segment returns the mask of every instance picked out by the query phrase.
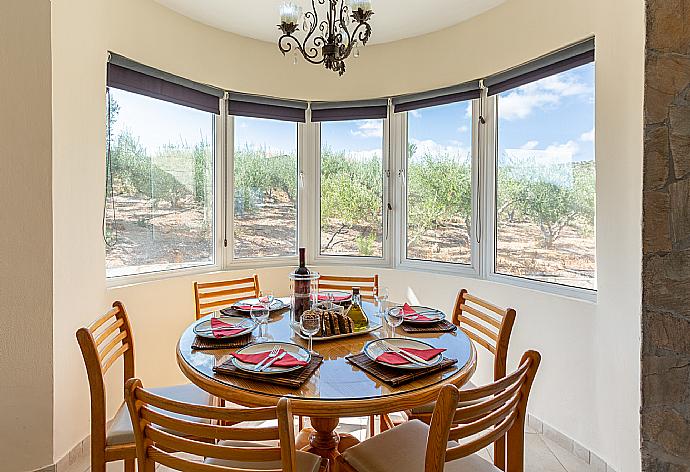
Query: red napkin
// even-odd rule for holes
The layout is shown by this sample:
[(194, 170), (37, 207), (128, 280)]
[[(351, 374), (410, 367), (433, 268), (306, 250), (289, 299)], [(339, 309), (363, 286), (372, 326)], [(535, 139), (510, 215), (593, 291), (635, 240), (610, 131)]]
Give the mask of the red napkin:
[(250, 310), (253, 308), (265, 308), (265, 306), (260, 304), (253, 305), (247, 304), (237, 304), (233, 307), (242, 310)]
[[(214, 337), (218, 338), (222, 338), (234, 335), (241, 332), (247, 328), (239, 328), (231, 324), (222, 321), (216, 318), (211, 318), (211, 329), (212, 327)], [(221, 328), (228, 328), (226, 329), (219, 329)]]
[[(338, 302), (348, 300), (351, 298), (351, 295), (347, 294), (349, 295), (337, 295), (333, 296), (333, 301)], [(317, 299), (321, 301), (325, 301), (329, 300), (329, 296), (326, 294), (319, 294)]]
[[(269, 356), (270, 351), (253, 354), (242, 354), (236, 353), (232, 355), (241, 361), (252, 364), (258, 364)], [(307, 362), (298, 359), (288, 353), (283, 358), (272, 363), (272, 366), (283, 367), (306, 366)], [(281, 349), (276, 356), (279, 356), (285, 351)]]
[[(377, 361), (395, 365), (405, 365), (413, 362), (399, 354), (394, 352), (386, 352), (377, 357)], [(401, 348), (401, 350), (407, 352), (427, 361), (435, 357), (439, 354), (445, 351), (445, 349), (425, 349)]]
[(436, 319), (430, 318), (424, 315), (417, 314), (417, 313), (408, 303), (404, 303), (403, 310), (404, 318), (413, 320), (418, 321), (437, 321)]

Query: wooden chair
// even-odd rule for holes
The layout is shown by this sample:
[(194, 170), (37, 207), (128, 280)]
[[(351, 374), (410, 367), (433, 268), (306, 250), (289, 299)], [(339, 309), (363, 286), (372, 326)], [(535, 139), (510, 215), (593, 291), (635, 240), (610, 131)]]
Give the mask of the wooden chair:
[[(519, 367), (516, 371), (489, 385), (469, 390), (460, 390), (451, 385), (444, 386), (436, 403), (430, 426), (418, 420), (410, 421), (371, 438), (346, 450), (336, 461), (341, 472), (502, 472), (524, 472), (524, 431), (527, 403), (531, 387), (541, 359), (538, 352), (528, 351), (523, 356)], [(496, 442), (500, 438), (506, 439), (507, 449), (501, 454), (495, 451), (493, 464), (475, 453)]]
[[(154, 472), (157, 463), (179, 471), (208, 472), (256, 471), (317, 472), (322, 462), (320, 455), (295, 450), (294, 422), (288, 398), (280, 398), (277, 407), (251, 408), (236, 408), (192, 405), (164, 398), (144, 389), (140, 380), (132, 379), (126, 384), (126, 400), (135, 430), (137, 459), (140, 472)], [(277, 420), (278, 426), (261, 425), (252, 427), (242, 426), (243, 422)], [(204, 457), (203, 463), (189, 459), (183, 455), (173, 455), (180, 452)], [(192, 422), (178, 418), (183, 413), (206, 421)], [(187, 439), (191, 436), (205, 440)], [(279, 440), (279, 445), (268, 441)]]
[(369, 301), (373, 301), (378, 294), (379, 286), (378, 273), (370, 277), (362, 276), (340, 276), (320, 275), (319, 280), (319, 290), (339, 290), (351, 292), (354, 287), (359, 287), (363, 300)]
[[(91, 400), (91, 472), (105, 472), (107, 462), (125, 460), (125, 472), (134, 472), (136, 456), (133, 431), (128, 411), (123, 403), (110, 423), (106, 423), (106, 390), (104, 376), (113, 365), (122, 357), (124, 362), (123, 385), (135, 375), (134, 356), (134, 345), (131, 327), (124, 305), (116, 300), (108, 312), (87, 327), (82, 327), (75, 333), (84, 359), (89, 383)], [(210, 395), (191, 384), (155, 389), (159, 395), (199, 404), (209, 404)]]
[(258, 297), (260, 293), (260, 289), (258, 275), (250, 277), (217, 282), (203, 283), (194, 282), (194, 290), (196, 306), (196, 320), (212, 312), (229, 306), (244, 299), (249, 298)]

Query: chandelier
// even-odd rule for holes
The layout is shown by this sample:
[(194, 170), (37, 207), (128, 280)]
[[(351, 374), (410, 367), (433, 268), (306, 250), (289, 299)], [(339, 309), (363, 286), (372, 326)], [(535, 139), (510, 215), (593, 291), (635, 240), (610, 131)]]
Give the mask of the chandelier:
[[(277, 26), (283, 33), (277, 43), (284, 56), (295, 48), (295, 62), (297, 58), (297, 50), (301, 53), (305, 60), (313, 64), (321, 64), (342, 76), (345, 71), (345, 61), (354, 50), (354, 57), (358, 57), (359, 53), (358, 47), (360, 43), (363, 47), (370, 38), (371, 28), (369, 21), (373, 13), (370, 0), (349, 0), (346, 4), (345, 0), (311, 0), (311, 10), (302, 15), (302, 8), (291, 2), (284, 3), (280, 9), (281, 24)], [(325, 20), (319, 20), (316, 3), (323, 5), (328, 3), (328, 9)], [(303, 21), (302, 28), (305, 35), (301, 42), (294, 34), (299, 28), (299, 22), (303, 15)]]

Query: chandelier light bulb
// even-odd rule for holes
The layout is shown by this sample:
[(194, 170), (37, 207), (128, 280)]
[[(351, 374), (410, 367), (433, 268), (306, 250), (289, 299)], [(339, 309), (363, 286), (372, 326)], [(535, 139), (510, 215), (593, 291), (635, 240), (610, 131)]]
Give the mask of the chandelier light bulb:
[(351, 0), (350, 5), (351, 11), (356, 11), (361, 9), (362, 11), (367, 12), (372, 10), (371, 0)]
[(281, 5), (280, 10), (280, 15), (281, 23), (288, 24), (297, 25), (301, 16), (302, 11), (299, 6), (292, 2), (286, 2)]

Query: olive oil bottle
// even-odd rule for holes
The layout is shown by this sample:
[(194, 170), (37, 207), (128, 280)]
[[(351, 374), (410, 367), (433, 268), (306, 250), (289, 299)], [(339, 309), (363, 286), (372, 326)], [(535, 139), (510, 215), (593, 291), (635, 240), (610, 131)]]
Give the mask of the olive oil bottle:
[(360, 331), (364, 330), (368, 328), (369, 322), (366, 314), (361, 306), (361, 296), (359, 292), (359, 287), (353, 287), (352, 298), (351, 304), (346, 313), (346, 315), (352, 319), (354, 324), (355, 331)]

